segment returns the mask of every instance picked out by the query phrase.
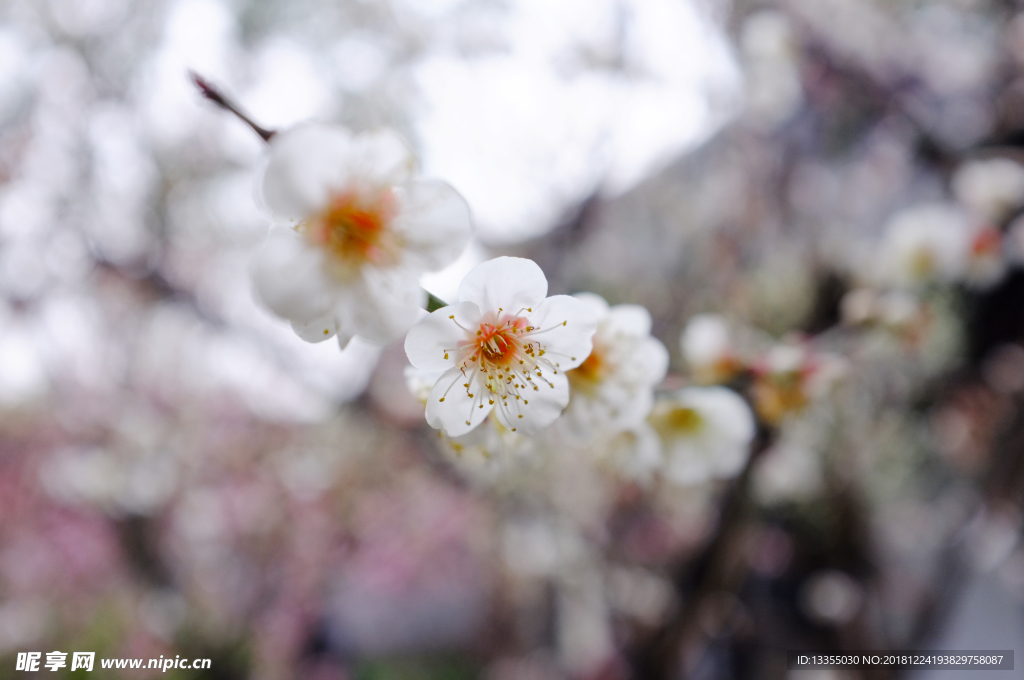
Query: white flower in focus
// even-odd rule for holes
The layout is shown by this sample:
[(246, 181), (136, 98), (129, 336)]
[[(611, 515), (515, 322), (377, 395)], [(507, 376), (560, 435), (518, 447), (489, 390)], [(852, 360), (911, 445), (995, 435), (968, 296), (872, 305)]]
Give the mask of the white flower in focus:
[(469, 272), (460, 285), (458, 303), (435, 311), (410, 329), (404, 347), (413, 366), (425, 371), (445, 371), (430, 392), (426, 407), (426, 422), (455, 438), (477, 427), (493, 411), (501, 424), (511, 430), (530, 434), (552, 423), (569, 401), (569, 385), (566, 372), (580, 365), (590, 353), (596, 322), (587, 304), (566, 295), (546, 298), (547, 280), (535, 262), (519, 258), (503, 257), (482, 263)]
[(597, 329), (593, 337), (593, 349), (582, 364), (568, 372), (572, 395), (563, 421), (576, 438), (590, 439), (603, 433), (614, 432), (639, 426), (650, 413), (654, 400), (653, 388), (664, 379), (668, 369), (669, 357), (665, 346), (650, 334), (652, 322), (650, 314), (643, 306), (626, 304), (610, 307), (604, 299), (591, 292), (574, 296), (589, 307), (597, 322)]
[(270, 310), (291, 322), (295, 333), (308, 342), (318, 342), (336, 336), (343, 347), (354, 334), (381, 345), (397, 339), (418, 319), (427, 294), (418, 286), (418, 277), (425, 272), (439, 270), (455, 260), (469, 240), (471, 227), (468, 207), (457, 191), (440, 181), (413, 179), (414, 162), (410, 150), (396, 134), (386, 131), (352, 135), (346, 128), (308, 124), (275, 135), (271, 140), (269, 158), (262, 185), (263, 200), (274, 216), (290, 226), (274, 226), (256, 257), (253, 270), (256, 292)]
[[(507, 429), (494, 416), (488, 416), (480, 427), (458, 437), (450, 437), (438, 431), (440, 449), (456, 469), (474, 482), (492, 483), (506, 476), (511, 472), (528, 467), (528, 460), (536, 447), (532, 439)], [(404, 374), (408, 390), (426, 407), (431, 391), (444, 372), (440, 371), (424, 371), (412, 366), (407, 366)], [(437, 429), (441, 429), (440, 420), (429, 423)]]
[(957, 170), (952, 181), (952, 189), (959, 202), (984, 218), (998, 222), (1008, 217), (1010, 213), (1024, 204), (1024, 168), (1018, 163), (1006, 158), (995, 158), (984, 160), (976, 160), (963, 163)]
[(696, 314), (689, 320), (681, 336), (681, 347), (684, 358), (697, 382), (703, 384), (710, 384), (728, 381), (742, 367), (725, 317), (715, 314)]
[(962, 280), (967, 273), (972, 229), (966, 215), (954, 207), (938, 204), (931, 204), (910, 208), (898, 213), (890, 220), (883, 245), (882, 265), (885, 269), (882, 276), (896, 284), (906, 286), (918, 286), (935, 282), (950, 283)]
[(649, 421), (662, 440), (666, 477), (674, 483), (686, 485), (697, 484), (711, 479), (733, 477), (741, 471), (750, 454), (749, 448), (755, 433), (755, 422), (749, 406), (738, 394), (724, 387), (712, 386), (684, 388), (657, 402)]

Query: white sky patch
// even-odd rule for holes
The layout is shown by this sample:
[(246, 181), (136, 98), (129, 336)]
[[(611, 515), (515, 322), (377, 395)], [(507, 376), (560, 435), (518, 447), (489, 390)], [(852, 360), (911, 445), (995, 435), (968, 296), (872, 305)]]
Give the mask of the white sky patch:
[(487, 255), (483, 248), (476, 242), (472, 241), (459, 258), (449, 266), (440, 271), (423, 275), (420, 279), (420, 283), (423, 288), (446, 302), (452, 303), (458, 299), (458, 288), (465, 275), (474, 267), (487, 259)]
[(230, 55), (236, 48), (236, 24), (231, 12), (218, 0), (180, 0), (169, 11), (163, 42), (149, 66), (143, 70), (144, 85), (140, 102), (152, 134), (161, 143), (172, 144), (180, 141), (191, 132), (199, 116), (208, 109), (198, 105), (195, 87), (188, 77), (188, 70), (197, 72), (217, 83), (228, 79)]
[(330, 51), (332, 76), (339, 86), (347, 90), (358, 92), (363, 91), (383, 76), (389, 64), (390, 58), (380, 38), (375, 36), (358, 34), (345, 37), (334, 44)]
[(40, 396), (44, 393), (47, 387), (47, 373), (31, 335), (28, 330), (19, 326), (9, 326), (0, 337), (0, 404), (15, 405)]
[(447, 178), (466, 196), (474, 211), (480, 235), (485, 242), (513, 242), (543, 233), (573, 204), (597, 189), (614, 194), (628, 189), (707, 136), (719, 122), (707, 99), (711, 90), (739, 91), (739, 76), (724, 39), (686, 0), (567, 0), (555, 4), (541, 0), (514, 0), (506, 23), (495, 26), (509, 49), (468, 58), (440, 46), (412, 68), (424, 103), (415, 120), (426, 173)]
[(30, 51), (23, 38), (14, 31), (6, 29), (0, 29), (0, 123), (5, 122), (9, 115), (13, 114), (22, 103), (30, 88), (29, 67), (28, 60)]
[(326, 82), (317, 71), (309, 51), (288, 39), (276, 39), (267, 43), (256, 54), (256, 72), (261, 75), (255, 86), (241, 97), (242, 108), (257, 113), (260, 124), (270, 129), (282, 129), (315, 117), (324, 110), (329, 102), (329, 90)]

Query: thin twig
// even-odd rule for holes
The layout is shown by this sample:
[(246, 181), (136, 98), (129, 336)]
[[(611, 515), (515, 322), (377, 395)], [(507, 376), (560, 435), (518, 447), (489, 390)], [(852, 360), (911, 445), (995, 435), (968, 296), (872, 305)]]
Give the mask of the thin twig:
[(265, 142), (269, 142), (276, 132), (262, 127), (255, 122), (238, 108), (232, 101), (215, 87), (194, 71), (190, 71), (189, 74), (193, 82), (197, 86), (204, 97), (235, 116), (245, 123), (262, 138)]

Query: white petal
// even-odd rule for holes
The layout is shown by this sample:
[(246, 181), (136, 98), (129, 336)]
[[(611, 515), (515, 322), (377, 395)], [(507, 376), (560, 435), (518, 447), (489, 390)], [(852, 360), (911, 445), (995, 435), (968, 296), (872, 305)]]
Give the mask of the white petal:
[(665, 469), (667, 477), (673, 482), (680, 485), (690, 485), (702, 483), (714, 477), (709, 461), (713, 454), (705, 450), (696, 442), (685, 441), (667, 444), (667, 457)]
[(462, 281), (459, 288), (459, 300), (476, 303), (482, 313), (495, 312), (500, 308), (509, 313), (515, 313), (522, 309), (535, 308), (543, 301), (547, 293), (547, 281), (540, 267), (534, 262), (527, 259), (511, 257), (500, 257), (482, 263), (471, 270)]
[(341, 327), (349, 329), (356, 335), (376, 344), (388, 344), (402, 337), (425, 313), (426, 292), (419, 287), (415, 277), (400, 269), (383, 269), (364, 267), (360, 280), (347, 289), (341, 297), (338, 312)]
[(415, 181), (405, 187), (396, 189), (395, 194), (400, 207), (399, 214), (394, 220), (393, 227), (402, 236), (406, 246), (424, 271), (435, 271), (443, 268), (456, 260), (468, 244), (472, 230), (469, 206), (460, 194), (448, 184), (438, 181)]
[(679, 393), (683, 400), (691, 404), (709, 421), (711, 428), (721, 434), (723, 438), (746, 445), (753, 439), (755, 432), (755, 423), (750, 406), (735, 392), (723, 386), (683, 388)]
[(262, 188), (264, 203), (276, 216), (286, 219), (301, 219), (319, 211), (326, 205), (331, 191), (344, 186), (349, 180), (352, 139), (349, 131), (342, 127), (306, 124), (276, 134), (271, 140), (269, 158), (263, 177)]
[(482, 423), (493, 407), (489, 402), (487, 390), (479, 372), (474, 372), (468, 379), (459, 368), (452, 368), (444, 373), (431, 391), (426, 407), (426, 418), (428, 423), (435, 428), (439, 426), (449, 437), (456, 437), (467, 433)]
[(324, 274), (322, 253), (306, 244), (299, 233), (287, 228), (277, 227), (271, 229), (266, 240), (254, 256), (252, 271), (254, 284), (258, 296), (271, 311), (287, 319), (303, 324), (312, 322), (328, 313), (334, 303), (338, 285)]
[(293, 331), (302, 339), (307, 342), (314, 343), (318, 343), (330, 339), (336, 335), (337, 323), (332, 310), (329, 314), (307, 323), (303, 323), (292, 321), (291, 324)]
[(728, 354), (731, 350), (730, 332), (725, 318), (716, 314), (698, 314), (691, 317), (686, 326), (681, 337), (681, 347), (684, 358), (691, 367), (697, 367), (711, 364)]
[(648, 388), (636, 391), (624, 398), (620, 397), (614, 398), (613, 402), (618, 409), (617, 413), (609, 417), (608, 426), (613, 429), (627, 429), (640, 426), (652, 412), (654, 401), (653, 391)]
[(419, 401), (425, 405), (428, 399), (430, 391), (444, 372), (442, 371), (423, 370), (413, 366), (405, 366), (403, 372), (407, 387), (410, 393)]
[(409, 331), (405, 341), (405, 349), (410, 362), (419, 369), (431, 371), (446, 370), (455, 365), (456, 354), (453, 350), (468, 339), (465, 328), (479, 327), (480, 312), (474, 303), (462, 302), (435, 311), (420, 321)]
[(559, 416), (569, 401), (569, 383), (563, 371), (555, 375), (544, 372), (548, 382), (536, 379), (537, 390), (524, 390), (522, 399), (517, 400), (512, 396), (505, 402), (499, 400), (495, 411), (500, 422), (509, 429), (516, 428), (516, 432), (528, 434), (533, 433), (553, 423)]
[(648, 337), (643, 340), (637, 350), (638, 359), (643, 367), (644, 380), (647, 385), (653, 386), (659, 384), (667, 374), (670, 359), (667, 349), (663, 343), (656, 338)]
[(410, 180), (415, 169), (415, 158), (409, 146), (403, 138), (390, 129), (382, 129), (360, 134), (352, 140), (351, 153), (349, 160), (352, 175), (360, 181), (379, 186), (404, 184)]
[(609, 313), (609, 323), (610, 329), (639, 337), (647, 336), (651, 333), (652, 321), (650, 313), (644, 306), (633, 304), (622, 304), (612, 307)]
[(585, 303), (591, 311), (596, 320), (600, 323), (608, 316), (611, 308), (605, 299), (599, 295), (589, 292), (581, 292), (573, 295), (573, 297)]
[(560, 369), (567, 370), (579, 366), (589, 355), (593, 347), (592, 339), (596, 329), (596, 320), (590, 307), (585, 303), (571, 296), (560, 295), (548, 298), (535, 307), (534, 312), (528, 316), (530, 323), (538, 330), (523, 337), (539, 342), (545, 350), (545, 357), (558, 365)]

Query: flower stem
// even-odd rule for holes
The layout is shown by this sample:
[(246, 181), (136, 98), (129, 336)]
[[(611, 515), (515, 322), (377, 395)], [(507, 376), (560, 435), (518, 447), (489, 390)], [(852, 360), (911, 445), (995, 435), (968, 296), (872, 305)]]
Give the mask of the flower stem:
[(428, 300), (426, 308), (428, 312), (432, 312), (447, 306), (449, 304), (428, 291)]
[(244, 113), (225, 95), (194, 71), (190, 71), (189, 74), (193, 82), (197, 86), (204, 97), (237, 117), (255, 131), (265, 142), (269, 141), (277, 131), (267, 130), (256, 123)]

